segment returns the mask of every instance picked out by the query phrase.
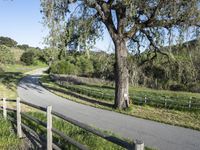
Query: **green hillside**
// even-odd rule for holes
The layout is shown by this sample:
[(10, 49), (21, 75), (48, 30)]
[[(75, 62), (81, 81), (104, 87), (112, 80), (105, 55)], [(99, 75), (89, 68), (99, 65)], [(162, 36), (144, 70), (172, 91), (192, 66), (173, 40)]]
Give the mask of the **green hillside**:
[[(199, 61), (200, 55), (200, 42), (196, 40), (195, 40), (183, 44), (170, 47), (166, 47), (161, 51), (165, 53), (169, 56), (168, 57), (162, 54), (158, 53), (157, 58), (156, 58), (151, 61), (147, 61), (146, 63), (142, 63), (147, 59), (147, 52), (143, 53), (141, 57), (139, 58), (138, 69), (139, 75), (138, 83), (141, 85), (152, 88), (161, 89), (169, 89), (179, 91), (179, 90), (183, 91), (200, 92), (200, 59)], [(153, 57), (154, 53), (150, 53), (150, 57), (152, 55)]]

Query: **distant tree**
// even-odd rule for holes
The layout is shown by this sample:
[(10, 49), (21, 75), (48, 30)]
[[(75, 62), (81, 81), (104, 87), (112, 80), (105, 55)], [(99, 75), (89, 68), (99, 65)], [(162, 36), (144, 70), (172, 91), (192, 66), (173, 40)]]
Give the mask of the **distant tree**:
[(1, 35), (0, 40), (0, 45), (4, 45), (8, 47), (13, 47), (17, 46), (17, 42), (14, 40), (8, 37), (2, 37)]
[(112, 54), (108, 54), (102, 51), (103, 52), (93, 52), (93, 54), (91, 54), (91, 59), (93, 63), (94, 69), (94, 71), (93, 76), (99, 78), (105, 79), (114, 80), (114, 56)]
[(46, 49), (42, 50), (42, 56), (47, 64), (50, 66), (52, 66), (50, 65), (58, 59), (58, 57), (59, 51), (53, 48), (44, 48)]
[(34, 63), (35, 57), (35, 53), (34, 52), (29, 50), (29, 51), (23, 53), (21, 57), (21, 61), (25, 63), (27, 65), (32, 65)]
[(82, 56), (77, 57), (76, 62), (76, 66), (78, 66), (79, 70), (79, 74), (85, 76), (91, 76), (94, 70), (93, 65), (91, 60), (82, 55)]
[(51, 73), (59, 74), (63, 74), (74, 75), (78, 74), (78, 68), (73, 64), (68, 61), (62, 60), (61, 61), (57, 61), (57, 62), (51, 65), (50, 70)]
[[(154, 51), (155, 55), (148, 59), (152, 59), (156, 57), (158, 52), (164, 54), (159, 48), (161, 45), (166, 43), (166, 35), (169, 34), (170, 36), (172, 31), (180, 32), (180, 36), (185, 31), (190, 28), (190, 33), (191, 33), (200, 26), (200, 13), (199, 8), (200, 4), (200, 0), (192, 0), (188, 1), (184, 0), (58, 0), (41, 0), (43, 10), (42, 11), (45, 16), (47, 26), (51, 29), (51, 39), (54, 38), (60, 42), (64, 39), (65, 44), (72, 39), (83, 45), (92, 44), (94, 40), (101, 36), (104, 29), (106, 27), (115, 45), (115, 97), (115, 107), (120, 109), (128, 107), (130, 103), (128, 95), (129, 95), (129, 76), (127, 59), (128, 55), (128, 46), (134, 50), (141, 51), (141, 46), (145, 46)], [(61, 36), (55, 36), (60, 32), (62, 36), (66, 38), (60, 38)]]
[(17, 45), (17, 47), (21, 49), (26, 50), (30, 47), (29, 46), (28, 44), (23, 44), (21, 45)]

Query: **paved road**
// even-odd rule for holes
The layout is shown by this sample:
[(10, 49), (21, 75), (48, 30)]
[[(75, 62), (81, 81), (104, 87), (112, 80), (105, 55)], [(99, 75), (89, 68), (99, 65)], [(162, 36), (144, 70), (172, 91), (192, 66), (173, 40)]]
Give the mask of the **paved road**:
[(46, 107), (48, 105), (53, 105), (53, 110), (84, 123), (94, 126), (103, 130), (108, 130), (113, 132), (120, 136), (132, 139), (142, 139), (145, 143), (145, 145), (151, 147), (162, 150), (200, 150), (200, 132), (193, 130), (164, 124), (142, 119), (137, 118), (113, 112), (105, 110), (99, 109), (84, 105), (76, 103), (66, 99), (57, 96), (40, 86), (38, 82), (39, 75), (41, 74), (41, 70), (38, 70), (35, 74), (26, 77), (22, 79), (18, 86), (18, 93), (20, 97), (24, 100), (40, 106)]

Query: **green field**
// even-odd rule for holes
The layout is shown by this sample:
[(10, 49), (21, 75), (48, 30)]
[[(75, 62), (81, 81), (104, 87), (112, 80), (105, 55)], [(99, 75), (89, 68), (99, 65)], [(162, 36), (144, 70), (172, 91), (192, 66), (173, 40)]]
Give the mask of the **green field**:
[[(17, 84), (21, 78), (26, 74), (23, 74), (33, 70), (45, 66), (33, 66), (15, 65), (0, 65), (0, 68), (4, 69), (0, 71), (0, 98), (6, 97), (4, 98), (12, 99), (17, 97), (17, 91), (16, 93)], [(19, 149), (21, 145), (21, 143), (19, 139), (18, 140), (13, 130), (12, 124), (8, 121), (5, 121), (2, 117), (2, 113), (0, 110), (0, 149), (4, 150)], [(14, 104), (9, 104), (8, 107), (13, 107), (16, 105)], [(0, 103), (1, 105), (1, 101)]]
[[(89, 149), (94, 150), (122, 150), (125, 149), (121, 147), (108, 141), (89, 132), (79, 127), (67, 122), (60, 119), (56, 117), (53, 117), (53, 128), (54, 128), (60, 131), (71, 138), (80, 143), (88, 147)], [(73, 150), (77, 150), (77, 148), (71, 144), (65, 141), (60, 137), (54, 134), (53, 135), (53, 142), (57, 145), (62, 149)], [(46, 129), (42, 126), (38, 125), (35, 123), (29, 120), (23, 119), (23, 123), (29, 126), (40, 135), (46, 136)], [(36, 111), (38, 112), (26, 112), (26, 114), (30, 115), (44, 122), (46, 122), (46, 114)], [(117, 137), (114, 135), (108, 132), (106, 132), (108, 135)], [(151, 148), (147, 148), (146, 146), (145, 150), (152, 150)], [(132, 143), (131, 141), (127, 140), (128, 142)]]
[(1, 113), (2, 113), (0, 110), (0, 149), (3, 150), (7, 150), (16, 149), (14, 150), (20, 149), (21, 142), (17, 137), (14, 132), (12, 128), (12, 126), (10, 122), (3, 119)]
[[(53, 127), (54, 127), (58, 129), (70, 137), (89, 147), (91, 149), (97, 150), (102, 149), (118, 150), (123, 149), (123, 148), (111, 143), (80, 128), (71, 124), (56, 118), (54, 118), (53, 123)], [(12, 65), (7, 65), (5, 66), (1, 66), (2, 69), (3, 67), (4, 72), (1, 72), (0, 77), (1, 80), (0, 85), (0, 97), (13, 98), (15, 99), (17, 96), (16, 90), (17, 84), (19, 81), (19, 79), (23, 77), (25, 72), (28, 72), (43, 66), (34, 66)], [(9, 121), (5, 121), (1, 116), (0, 119), (0, 127), (4, 130), (0, 130), (0, 149), (20, 149), (23, 145), (22, 141), (19, 140), (16, 135), (13, 131), (12, 125)], [(23, 122), (43, 136), (45, 136), (46, 133), (44, 128), (30, 121), (26, 120), (23, 119)], [(54, 141), (59, 144), (62, 149), (68, 149), (72, 150), (76, 149), (76, 148), (68, 143), (68, 144), (57, 136), (54, 136)], [(42, 120), (45, 120), (45, 115), (42, 114), (30, 109), (26, 109), (26, 111), (31, 111), (26, 113), (28, 113)], [(11, 107), (16, 104), (12, 104), (7, 107)], [(3, 113), (1, 112), (0, 112), (1, 115)]]
[[(78, 127), (67, 122), (57, 118), (53, 118), (53, 127), (57, 129), (68, 136), (81, 143), (88, 146), (90, 148), (88, 149), (97, 150), (108, 150), (106, 149), (113, 150), (119, 150), (124, 149), (95, 135), (85, 130)], [(72, 150), (76, 149), (74, 146), (68, 143), (67, 143), (61, 138), (56, 135), (55, 134), (53, 140), (61, 149), (65, 149)], [(40, 126), (28, 120), (23, 119), (23, 123), (27, 124), (29, 126), (33, 129), (40, 135), (46, 135), (46, 129), (42, 126)], [(46, 122), (46, 118), (44, 113), (33, 112), (29, 112), (28, 114), (37, 118), (38, 118), (43, 121)]]
[[(188, 101), (192, 98), (197, 104), (200, 100), (200, 94), (195, 93), (181, 92), (176, 92), (160, 90), (156, 90), (140, 87), (130, 87), (130, 95), (134, 94), (141, 99), (144, 99), (145, 95), (147, 98), (151, 97), (156, 102), (160, 100), (161, 98), (165, 97), (169, 98), (176, 103), (186, 103), (187, 109), (177, 109), (176, 107), (166, 108), (162, 106), (156, 105), (151, 105), (145, 104), (139, 105), (134, 103), (135, 98), (130, 97), (133, 103), (129, 109), (125, 110), (115, 110), (114, 108), (100, 104), (98, 103), (101, 102), (112, 105), (114, 101), (114, 96), (107, 98), (106, 96), (114, 93), (114, 88), (112, 87), (100, 85), (74, 85), (66, 83), (61, 86), (50, 80), (49, 76), (44, 76), (41, 80), (44, 86), (54, 93), (58, 95), (77, 102), (89, 105), (95, 107), (106, 109), (138, 117), (156, 121), (165, 123), (175, 125), (191, 128), (198, 130), (200, 130), (200, 111), (195, 109), (188, 109)], [(93, 102), (89, 102), (84, 99), (94, 100)]]
[(29, 72), (38, 68), (45, 67), (45, 65), (35, 66), (28, 66), (17, 64), (15, 65), (0, 65), (0, 69), (1, 67), (2, 71), (0, 71), (0, 98), (4, 97), (7, 98), (16, 98), (17, 96), (16, 89), (18, 81), (26, 74), (23, 74)]
[[(200, 93), (178, 92), (163, 90), (157, 90), (141, 87), (130, 87), (129, 90), (129, 95), (132, 103), (135, 104), (146, 104), (150, 106), (160, 107), (164, 107), (172, 109), (189, 109), (189, 107), (192, 109), (200, 109)], [(60, 84), (59, 80), (57, 83), (67, 89), (73, 92), (75, 92), (81, 94), (104, 101), (114, 103), (114, 87), (106, 85), (83, 84), (81, 85), (74, 84), (70, 84), (66, 82), (61, 82)], [(190, 101), (191, 101), (191, 105), (189, 106)], [(146, 102), (145, 100), (146, 97)]]

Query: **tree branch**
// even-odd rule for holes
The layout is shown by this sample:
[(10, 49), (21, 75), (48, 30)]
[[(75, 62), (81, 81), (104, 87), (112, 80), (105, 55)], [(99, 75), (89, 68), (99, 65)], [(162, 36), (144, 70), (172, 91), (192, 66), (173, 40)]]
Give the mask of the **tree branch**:
[(158, 47), (153, 40), (153, 39), (148, 31), (142, 30), (140, 31), (144, 34), (145, 34), (150, 43), (150, 45), (154, 47), (154, 52), (157, 53), (157, 52), (161, 54), (166, 56), (168, 59), (169, 62), (170, 60), (169, 59), (169, 55), (168, 54), (161, 51)]

